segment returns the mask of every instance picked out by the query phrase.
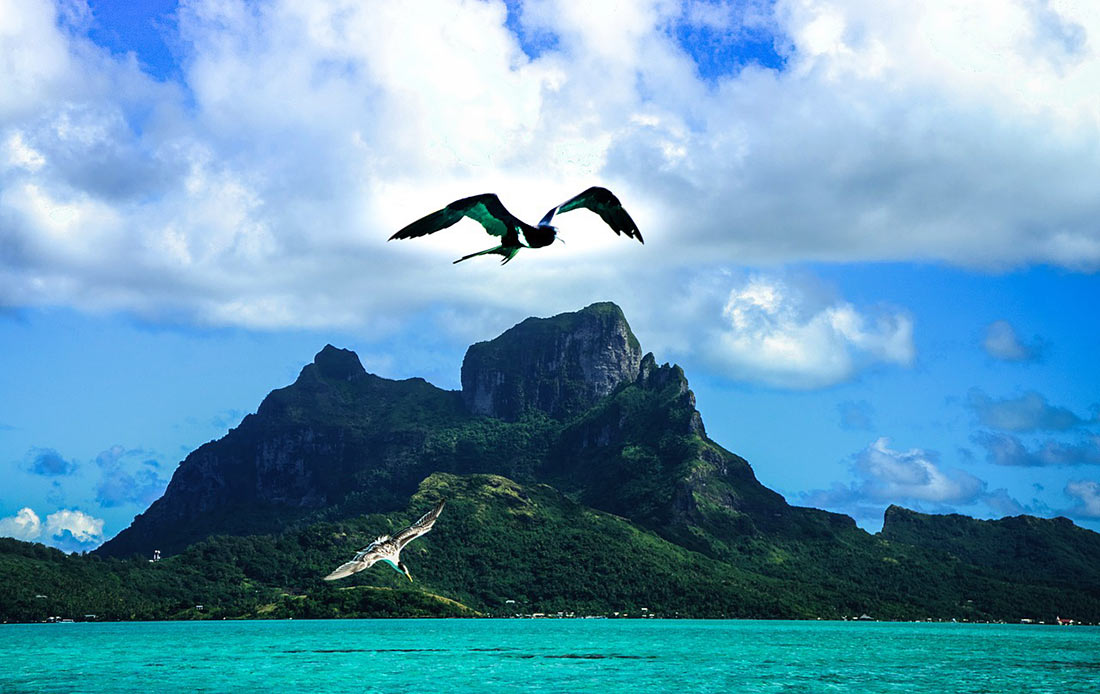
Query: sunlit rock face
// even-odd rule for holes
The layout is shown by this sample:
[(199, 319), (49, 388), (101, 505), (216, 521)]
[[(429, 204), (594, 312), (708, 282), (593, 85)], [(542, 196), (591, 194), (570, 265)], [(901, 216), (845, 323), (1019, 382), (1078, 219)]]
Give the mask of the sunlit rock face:
[(546, 319), (529, 318), (493, 340), (472, 345), (466, 353), (461, 374), (463, 400), (471, 413), (515, 421), (525, 410), (534, 410), (560, 418), (581, 412), (622, 384), (636, 381), (642, 358), (640, 346), (618, 306), (610, 303), (597, 303), (577, 312), (563, 314)]

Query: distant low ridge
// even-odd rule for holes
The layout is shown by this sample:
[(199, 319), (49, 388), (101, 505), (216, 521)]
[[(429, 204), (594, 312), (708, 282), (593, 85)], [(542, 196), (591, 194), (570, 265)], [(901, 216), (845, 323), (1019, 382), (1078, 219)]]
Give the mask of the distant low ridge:
[[(257, 410), (222, 438), (199, 447), (180, 464), (163, 496), (91, 556), (74, 556), (12, 540), (0, 541), (0, 618), (28, 622), (63, 612), (115, 619), (308, 616), (469, 616), (545, 612), (598, 614), (641, 613), (667, 616), (837, 618), (868, 614), (884, 619), (1053, 620), (1055, 616), (1100, 622), (1100, 536), (1063, 519), (1013, 518), (984, 522), (961, 516), (931, 516), (891, 506), (881, 533), (869, 535), (845, 515), (791, 505), (758, 482), (749, 463), (709, 438), (683, 370), (644, 353), (618, 305), (602, 302), (573, 313), (525, 320), (495, 339), (470, 346), (462, 367), (462, 391), (444, 391), (420, 379), (394, 381), (366, 373), (354, 352), (327, 345), (292, 384), (268, 394)], [(407, 525), (443, 496), (449, 500), (446, 516), (404, 557), (417, 581), (411, 585), (392, 571), (363, 571), (333, 587), (322, 576), (376, 536)], [(148, 562), (155, 549), (166, 559)]]

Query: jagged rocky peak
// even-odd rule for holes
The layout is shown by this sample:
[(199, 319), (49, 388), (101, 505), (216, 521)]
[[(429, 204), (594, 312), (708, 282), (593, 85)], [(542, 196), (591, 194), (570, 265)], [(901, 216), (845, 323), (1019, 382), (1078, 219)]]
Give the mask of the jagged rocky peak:
[(683, 369), (679, 365), (666, 363), (662, 365), (658, 365), (652, 352), (645, 355), (641, 361), (636, 382), (640, 386), (647, 389), (662, 391), (670, 388), (675, 388), (676, 393), (681, 397), (684, 404), (691, 412), (689, 426), (692, 433), (705, 437), (705, 429), (699, 412), (695, 409), (696, 405), (695, 395), (690, 389), (688, 381)]
[(666, 363), (659, 367), (652, 352), (645, 354), (640, 364), (637, 377), (638, 384), (651, 389), (663, 389), (674, 383), (682, 395), (690, 392), (687, 378), (683, 370), (679, 365)]
[(328, 343), (319, 353), (315, 355), (313, 363), (304, 368), (303, 373), (312, 367), (320, 377), (333, 380), (351, 380), (367, 374), (356, 353), (350, 350), (337, 348)]
[(356, 381), (369, 377), (355, 352), (328, 344), (314, 356), (313, 362), (304, 366), (295, 382), (289, 386), (272, 391), (260, 404), (256, 414), (267, 417), (301, 416), (317, 410), (323, 403), (335, 404), (328, 399), (336, 383)]
[(634, 382), (638, 376), (642, 356), (639, 343), (618, 306), (608, 301), (591, 305), (577, 312), (561, 314), (550, 318), (528, 318), (493, 340), (472, 345), (466, 352), (461, 374), (463, 400), (471, 412), (512, 421), (528, 409), (533, 409), (558, 417), (568, 416), (587, 408), (625, 382)]

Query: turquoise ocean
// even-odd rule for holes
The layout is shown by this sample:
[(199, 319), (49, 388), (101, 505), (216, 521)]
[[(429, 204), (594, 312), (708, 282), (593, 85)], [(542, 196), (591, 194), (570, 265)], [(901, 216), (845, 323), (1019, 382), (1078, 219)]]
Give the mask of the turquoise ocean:
[(957, 692), (1100, 692), (1100, 628), (1013, 625), (752, 621), (598, 620), (328, 620), (41, 624), (0, 626), (0, 691), (5, 692), (317, 692), (440, 692), (447, 694), (493, 691), (544, 692)]

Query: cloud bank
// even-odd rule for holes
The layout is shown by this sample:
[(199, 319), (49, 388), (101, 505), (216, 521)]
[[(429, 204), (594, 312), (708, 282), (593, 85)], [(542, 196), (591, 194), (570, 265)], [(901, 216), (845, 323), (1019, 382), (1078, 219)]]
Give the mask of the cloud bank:
[[(79, 0), (57, 5), (35, 0), (0, 0), (0, 305), (65, 305), (87, 310), (123, 310), (154, 318), (262, 328), (341, 325), (376, 334), (446, 295), (453, 306), (490, 306), (519, 315), (570, 308), (647, 284), (638, 303), (670, 291), (686, 268), (809, 261), (930, 260), (984, 268), (1049, 263), (1080, 271), (1100, 268), (1095, 149), (1100, 142), (1100, 57), (1086, 47), (1100, 28), (1100, 12), (1088, 4), (924, 2), (889, 6), (856, 0), (786, 0), (729, 13), (716, 4), (655, 1), (637, 3), (532, 1), (520, 6), (510, 26), (504, 3), (438, 0), (415, 3), (197, 0), (181, 3), (170, 38), (180, 57), (179, 81), (157, 81), (144, 73), (132, 55), (112, 55), (84, 37), (89, 13)], [(568, 221), (568, 247), (529, 253), (504, 271), (489, 262), (452, 270), (446, 261), (485, 242), (475, 227), (404, 245), (384, 244), (391, 231), (456, 197), (493, 189), (519, 215), (537, 219), (545, 209), (595, 181), (611, 185), (643, 224), (648, 246), (628, 249), (583, 212)], [(770, 39), (780, 53), (782, 70), (699, 59), (679, 38), (703, 32), (713, 42)], [(829, 313), (806, 329), (841, 330)], [(404, 292), (389, 291), (399, 276)]]
[(877, 362), (908, 366), (915, 358), (912, 320), (899, 312), (880, 312), (872, 318), (845, 301), (825, 302), (781, 280), (757, 276), (729, 291), (721, 312), (722, 324), (711, 336), (703, 351), (721, 371), (741, 380), (754, 380), (770, 385), (792, 388), (816, 388), (849, 380), (858, 371)]

